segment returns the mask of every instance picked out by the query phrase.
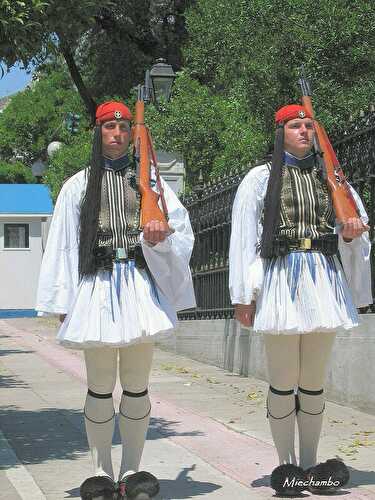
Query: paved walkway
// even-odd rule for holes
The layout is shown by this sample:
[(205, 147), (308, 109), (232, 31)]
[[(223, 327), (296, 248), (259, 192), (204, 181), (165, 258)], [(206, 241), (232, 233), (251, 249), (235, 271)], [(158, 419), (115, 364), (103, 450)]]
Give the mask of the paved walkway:
[[(159, 498), (164, 500), (198, 498), (236, 500), (272, 498), (273, 492), (269, 487), (269, 474), (276, 465), (276, 456), (265, 417), (264, 400), (267, 388), (265, 383), (257, 380), (239, 377), (218, 368), (156, 349), (151, 385), (153, 407), (152, 416), (142, 467), (160, 477), (161, 491)], [(54, 343), (56, 324), (54, 319), (13, 319), (0, 321), (0, 500), (61, 500), (65, 498), (79, 498), (79, 484), (92, 473), (82, 417), (82, 407), (85, 397), (85, 374), (81, 353), (64, 349)], [(337, 496), (347, 499), (375, 499), (375, 417), (341, 406), (328, 403), (320, 449), (321, 460), (336, 457), (342, 458), (351, 469), (351, 485)], [(114, 438), (114, 465), (118, 469), (120, 458), (120, 439), (117, 431)], [(306, 494), (306, 498), (333, 498)], [(121, 392), (118, 386), (114, 397), (119, 400)]]

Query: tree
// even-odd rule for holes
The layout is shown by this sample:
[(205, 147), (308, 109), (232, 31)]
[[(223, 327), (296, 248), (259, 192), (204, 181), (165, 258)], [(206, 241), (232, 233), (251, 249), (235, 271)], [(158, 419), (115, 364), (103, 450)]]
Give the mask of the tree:
[(66, 143), (71, 143), (75, 139), (69, 134), (64, 125), (65, 118), (68, 112), (73, 112), (81, 115), (80, 127), (81, 131), (88, 127), (89, 118), (85, 115), (83, 105), (76, 90), (72, 86), (69, 76), (53, 65), (48, 65), (28, 89), (15, 95), (0, 116), (0, 158), (7, 160), (22, 159), (23, 163), (30, 165), (39, 158), (46, 159), (46, 152), (48, 144), (53, 140), (59, 140)]
[[(8, 68), (20, 60), (26, 69), (40, 64), (59, 54), (63, 56), (73, 81), (93, 121), (95, 115), (96, 99), (115, 94), (126, 96), (130, 88), (141, 81), (146, 67), (154, 57), (160, 55), (160, 49), (163, 44), (154, 35), (154, 28), (159, 23), (161, 14), (167, 5), (169, 9), (176, 9), (176, 26), (181, 27), (181, 23), (183, 6), (189, 4), (189, 0), (176, 0), (165, 2), (144, 0), (82, 0), (78, 2), (74, 0), (3, 0), (0, 5), (0, 60)], [(184, 32), (176, 29), (176, 35), (168, 42), (171, 46), (184, 36)]]
[(35, 183), (36, 181), (35, 177), (32, 174), (31, 169), (26, 166), (20, 162), (8, 163), (0, 161), (0, 184), (5, 184), (18, 183), (22, 184), (27, 183)]
[(299, 67), (303, 64), (312, 81), (313, 97), (319, 117), (329, 130), (338, 130), (349, 117), (372, 102), (375, 91), (375, 36), (373, 28), (375, 21), (375, 12), (372, 0), (358, 0), (354, 5), (352, 1), (322, 0), (286, 0), (282, 2), (275, 0), (232, 0), (229, 10), (226, 0), (197, 0), (195, 7), (191, 8), (187, 15), (189, 42), (185, 50), (186, 68), (194, 78), (211, 87), (217, 93), (226, 95), (232, 88), (239, 86), (243, 89), (249, 112), (269, 125), (269, 132), (272, 127), (273, 115), (276, 108), (286, 103), (296, 101), (301, 94), (297, 84)]
[(248, 114), (246, 106), (240, 93), (231, 95), (227, 97), (215, 94), (207, 87), (200, 84), (182, 71), (178, 76), (175, 86), (172, 101), (168, 104), (164, 104), (164, 112), (160, 113), (155, 107), (149, 106), (146, 115), (147, 123), (150, 124), (155, 146), (160, 149), (182, 153), (187, 166), (186, 172), (188, 186), (193, 187), (197, 180), (200, 173), (206, 181), (211, 177), (226, 173), (232, 170), (245, 167), (250, 161), (257, 157), (262, 157), (266, 150), (266, 141), (260, 124)]

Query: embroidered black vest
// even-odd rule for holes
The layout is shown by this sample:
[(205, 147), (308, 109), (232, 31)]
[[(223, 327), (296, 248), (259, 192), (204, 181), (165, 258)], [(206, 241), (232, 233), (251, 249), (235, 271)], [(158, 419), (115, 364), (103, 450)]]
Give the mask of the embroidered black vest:
[(105, 168), (102, 180), (101, 191), (101, 202), (99, 215), (96, 248), (107, 247), (114, 249), (124, 248), (128, 251), (133, 250), (139, 243), (140, 229), (139, 231), (140, 213), (140, 195), (136, 183), (136, 177), (135, 168), (132, 163), (128, 163), (125, 168)]
[(329, 193), (326, 183), (321, 179), (315, 166), (308, 168), (301, 168), (297, 166), (285, 164), (282, 169), (281, 207), (278, 234), (290, 238), (318, 238), (323, 235), (332, 233), (334, 225), (334, 214), (331, 197)]

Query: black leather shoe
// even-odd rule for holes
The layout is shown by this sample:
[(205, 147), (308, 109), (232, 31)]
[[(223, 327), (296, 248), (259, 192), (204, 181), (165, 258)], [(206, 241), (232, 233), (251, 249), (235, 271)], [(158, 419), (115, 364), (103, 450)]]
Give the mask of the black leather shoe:
[(306, 489), (306, 482), (307, 480), (306, 475), (302, 468), (292, 464), (283, 464), (274, 469), (271, 475), (271, 486), (275, 491), (278, 496), (289, 496), (287, 497), (301, 496), (302, 491)]
[(145, 471), (140, 471), (125, 477), (125, 478), (119, 482), (119, 490), (120, 498), (131, 500), (149, 500), (158, 494), (160, 487), (157, 478), (150, 473)]
[(307, 478), (309, 483), (308, 489), (311, 493), (324, 495), (333, 493), (347, 484), (350, 478), (350, 474), (348, 469), (344, 463), (336, 459), (330, 459), (325, 462), (312, 467), (306, 471)]
[(104, 476), (94, 476), (85, 480), (82, 484), (80, 488), (80, 495), (82, 500), (113, 500), (115, 492), (115, 485), (111, 478)]

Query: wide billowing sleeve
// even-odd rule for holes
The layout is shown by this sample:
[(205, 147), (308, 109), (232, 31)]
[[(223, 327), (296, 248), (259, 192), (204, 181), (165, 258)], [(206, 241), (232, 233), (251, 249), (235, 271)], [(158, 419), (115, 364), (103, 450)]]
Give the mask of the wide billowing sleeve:
[(168, 224), (175, 231), (165, 239), (166, 240), (153, 246), (148, 245), (141, 234), (141, 242), (144, 256), (150, 271), (157, 285), (177, 311), (192, 308), (196, 306), (195, 297), (189, 263), (194, 243), (194, 237), (187, 210), (183, 206), (171, 188), (161, 179), (164, 191), (164, 195), (168, 210), (169, 218)]
[[(369, 233), (365, 232), (359, 237), (354, 239), (350, 242), (345, 242), (340, 234), (339, 239), (339, 250), (343, 267), (356, 307), (364, 307), (373, 303), (372, 292), (371, 267), (370, 252), (371, 254), (371, 243), (369, 237)], [(369, 219), (361, 199), (356, 191), (351, 186), (351, 190), (356, 202), (360, 213), (360, 218), (366, 225)]]
[(70, 309), (75, 298), (78, 286), (78, 263), (79, 229), (80, 202), (82, 191), (82, 173), (80, 172), (68, 180), (62, 187), (55, 206), (51, 224), (49, 230), (46, 248), (42, 260), (37, 296), (36, 310), (40, 312), (67, 314)]
[(252, 300), (256, 300), (263, 283), (263, 261), (260, 257), (257, 249), (260, 243), (262, 228), (260, 220), (264, 203), (264, 199), (269, 173), (267, 166), (254, 167), (244, 178), (237, 191), (233, 205), (229, 260), (229, 287), (232, 304), (250, 304)]

